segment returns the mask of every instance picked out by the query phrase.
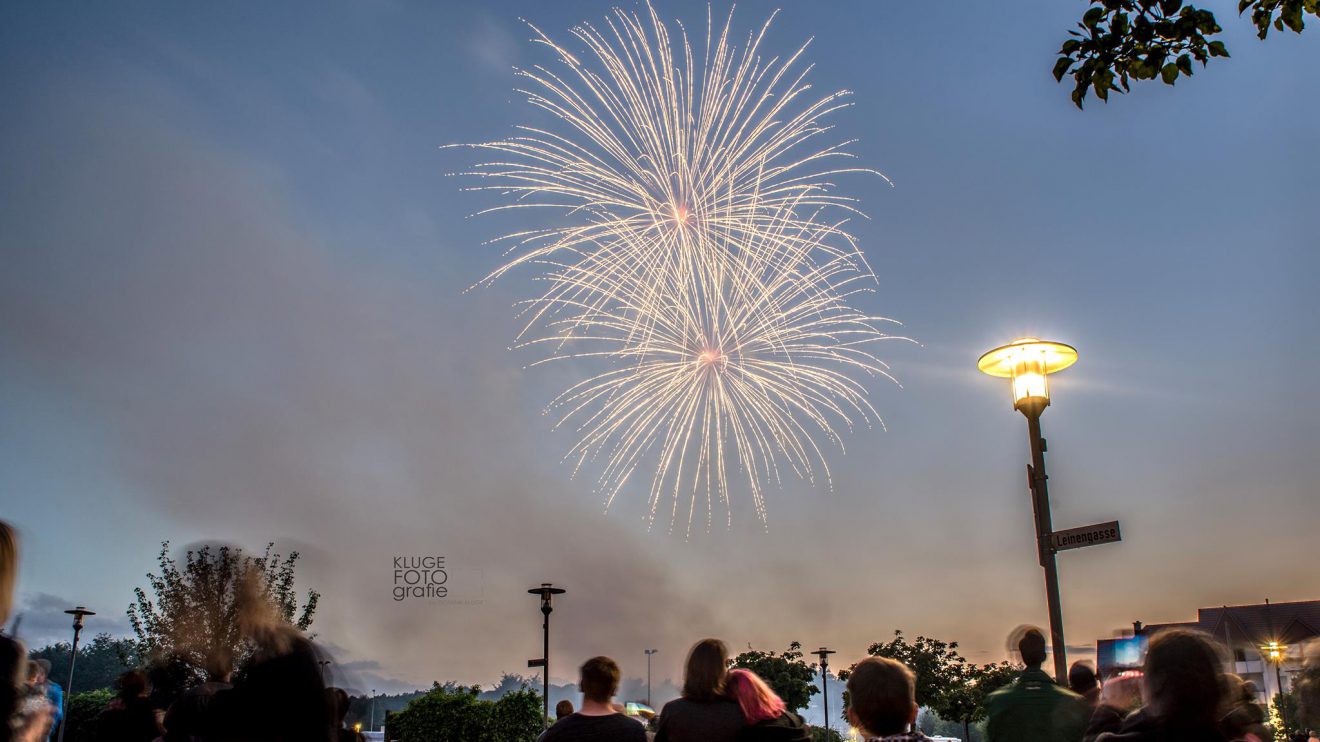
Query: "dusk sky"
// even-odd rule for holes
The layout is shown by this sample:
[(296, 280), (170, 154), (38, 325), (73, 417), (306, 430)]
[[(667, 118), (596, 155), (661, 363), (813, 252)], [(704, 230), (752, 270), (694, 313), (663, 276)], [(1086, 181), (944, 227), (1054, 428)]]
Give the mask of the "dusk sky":
[[(514, 68), (553, 61), (521, 18), (577, 51), (567, 30), (608, 14), (608, 2), (445, 3), (368, 0), (316, 4), (4, 3), (0, 23), (0, 515), (21, 529), (20, 636), (31, 645), (69, 637), (66, 607), (96, 609), (88, 630), (128, 633), (125, 611), (161, 546), (213, 541), (300, 551), (299, 584), (324, 593), (313, 628), (339, 661), (340, 683), (396, 690), (448, 680), (488, 684), (540, 654), (540, 616), (527, 588), (546, 580), (568, 587), (553, 616), (554, 679), (567, 680), (586, 656), (611, 654), (631, 678), (645, 675), (644, 647), (656, 647), (656, 678), (677, 677), (686, 648), (708, 634), (739, 648), (830, 645), (845, 665), (897, 630), (958, 641), (971, 660), (999, 660), (1013, 626), (1047, 621), (1025, 476), (1028, 434), (1003, 382), (977, 373), (978, 355), (1023, 334), (1074, 344), (1081, 360), (1052, 381), (1053, 405), (1043, 416), (1056, 528), (1121, 520), (1124, 541), (1059, 555), (1068, 645), (1085, 647), (1134, 621), (1192, 620), (1198, 607), (1320, 598), (1314, 567), (1320, 508), (1319, 337), (1319, 28), (1258, 41), (1233, 2), (1214, 2), (1231, 55), (1171, 88), (1153, 81), (1079, 112), (1050, 74), (1058, 46), (1086, 7), (1080, 0), (997, 3), (785, 2), (764, 45), (789, 54), (810, 37), (813, 92), (851, 89), (854, 105), (831, 118), (863, 164), (887, 175), (841, 180), (870, 218), (850, 225), (879, 279), (865, 311), (899, 320), (914, 342), (879, 346), (899, 382), (868, 385), (886, 428), (856, 429), (830, 457), (834, 488), (793, 481), (767, 491), (768, 527), (760, 525), (744, 488), (734, 488), (733, 521), (691, 535), (646, 528), (645, 488), (625, 490), (611, 510), (563, 457), (574, 441), (542, 408), (576, 377), (573, 365), (526, 369), (534, 357), (510, 348), (519, 327), (513, 305), (535, 288), (529, 271), (465, 293), (503, 260), (485, 241), (535, 222), (536, 216), (469, 216), (499, 201), (457, 177), (478, 155), (442, 145), (489, 140), (545, 119), (517, 95)], [(460, 601), (391, 600), (394, 556), (444, 555)], [(658, 13), (705, 34), (706, 4), (658, 2)], [(739, 37), (780, 5), (745, 1), (734, 12)]]

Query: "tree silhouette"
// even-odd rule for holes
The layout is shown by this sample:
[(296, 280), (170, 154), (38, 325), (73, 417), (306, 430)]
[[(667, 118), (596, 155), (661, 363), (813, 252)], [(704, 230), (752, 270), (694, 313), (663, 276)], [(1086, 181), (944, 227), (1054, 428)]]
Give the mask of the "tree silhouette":
[(285, 557), (273, 552), (274, 543), (268, 544), (262, 557), (246, 556), (240, 547), (222, 546), (214, 549), (209, 545), (187, 551), (182, 569), (168, 553), (169, 542), (163, 542), (159, 557), (160, 573), (146, 575), (154, 600), (141, 588), (135, 588), (136, 601), (127, 610), (143, 656), (181, 666), (198, 681), (204, 677), (207, 658), (219, 650), (229, 652), (238, 668), (251, 656), (252, 649), (240, 634), (237, 618), (237, 597), (244, 578), (250, 574), (259, 579), (262, 593), (282, 619), (302, 630), (309, 628), (320, 594), (309, 589), (300, 611), (294, 589), (294, 572), (299, 555), (295, 550)]
[(816, 665), (805, 663), (800, 642), (792, 642), (786, 651), (778, 654), (751, 649), (740, 654), (731, 661), (730, 668), (743, 668), (753, 671), (765, 681), (785, 703), (790, 710), (795, 712), (808, 706), (811, 697), (821, 691), (813, 685), (817, 672)]

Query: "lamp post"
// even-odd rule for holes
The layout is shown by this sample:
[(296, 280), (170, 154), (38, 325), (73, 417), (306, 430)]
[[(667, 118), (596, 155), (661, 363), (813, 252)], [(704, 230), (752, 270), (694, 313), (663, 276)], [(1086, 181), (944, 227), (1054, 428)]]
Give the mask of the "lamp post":
[[(73, 681), (76, 657), (80, 634), (83, 627), (83, 621), (85, 616), (95, 615), (95, 612), (88, 610), (82, 606), (78, 606), (73, 609), (64, 612), (74, 616), (73, 628), (74, 632), (70, 655), (70, 666), (65, 691), (65, 699), (72, 698)], [(57, 738), (58, 742), (63, 742), (66, 725), (62, 720)]]
[(1276, 671), (1276, 696), (1281, 695), (1284, 691), (1282, 681), (1281, 666), (1286, 656), (1287, 646), (1276, 640), (1270, 640), (1262, 649), (1262, 653), (1269, 661), (1275, 665)]
[(644, 652), (647, 659), (647, 693), (646, 702), (647, 706), (653, 708), (651, 692), (651, 656), (659, 651), (657, 649), (645, 649)]
[(549, 725), (549, 702), (548, 698), (549, 682), (549, 618), (552, 611), (552, 597), (567, 592), (562, 588), (555, 587), (550, 583), (542, 583), (540, 587), (532, 588), (526, 591), (530, 594), (539, 595), (541, 599), (541, 612), (543, 616), (543, 656), (538, 660), (529, 661), (529, 667), (541, 667), (543, 674), (543, 712), (545, 723)]
[(824, 647), (822, 647), (812, 653), (819, 657), (822, 676), (822, 692), (824, 707), (824, 714), (826, 733), (825, 737), (829, 740), (830, 726), (828, 695), (828, 655), (836, 653), (834, 650), (830, 650)]
[(1030, 338), (1022, 338), (988, 352), (978, 360), (978, 368), (988, 375), (1011, 379), (1013, 406), (1027, 418), (1032, 461), (1028, 466), (1028, 480), (1031, 491), (1037, 536), (1038, 557), (1045, 574), (1049, 619), (1056, 680), (1061, 686), (1067, 683), (1067, 665), (1055, 553), (1051, 540), (1052, 526), (1045, 464), (1046, 440), (1041, 436), (1040, 416), (1050, 403), (1048, 376), (1071, 366), (1077, 359), (1077, 351), (1069, 345)]
[(376, 704), (376, 689), (371, 689), (372, 698), (370, 716), (370, 731), (375, 731), (375, 725), (374, 716)]

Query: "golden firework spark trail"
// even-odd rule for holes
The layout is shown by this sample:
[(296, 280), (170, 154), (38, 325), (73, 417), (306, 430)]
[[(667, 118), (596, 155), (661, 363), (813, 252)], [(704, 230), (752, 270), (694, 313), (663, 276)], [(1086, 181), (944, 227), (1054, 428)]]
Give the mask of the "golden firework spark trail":
[(559, 225), (505, 235), (507, 261), (484, 279), (485, 284), (520, 266), (533, 266), (549, 288), (522, 304), (525, 323), (518, 346), (544, 348), (543, 362), (583, 359), (604, 369), (564, 391), (549, 405), (579, 437), (568, 453), (576, 474), (585, 466), (599, 467), (597, 482), (609, 505), (640, 472), (647, 470), (651, 524), (667, 500), (671, 530), (685, 505), (688, 536), (703, 499), (708, 530), (717, 501), (732, 524), (730, 478), (742, 477), (764, 524), (764, 487), (782, 482), (781, 467), (810, 482), (829, 481), (829, 468), (818, 438), (843, 449), (839, 429), (879, 420), (861, 380), (890, 374), (870, 345), (892, 337), (878, 328), (887, 321), (851, 307), (855, 294), (873, 291), (874, 275), (845, 225), (857, 211), (853, 199), (834, 193), (833, 177), (872, 170), (838, 165), (850, 143), (819, 144), (832, 127), (824, 119), (847, 105), (845, 91), (811, 99), (802, 47), (784, 59), (762, 56), (761, 46), (774, 15), (741, 45), (731, 42), (732, 13), (719, 28), (708, 15), (704, 52), (698, 59), (681, 24), (675, 37), (648, 3), (643, 14), (616, 9), (601, 30), (585, 23), (571, 32), (590, 55), (583, 61), (533, 26), (535, 41), (552, 49), (562, 69), (537, 66), (523, 72), (528, 102), (553, 116), (556, 126), (520, 127), (517, 136), (471, 146), (498, 157), (465, 173), (487, 180), (469, 189), (499, 191), (508, 201), (486, 211), (550, 207), (568, 215)]

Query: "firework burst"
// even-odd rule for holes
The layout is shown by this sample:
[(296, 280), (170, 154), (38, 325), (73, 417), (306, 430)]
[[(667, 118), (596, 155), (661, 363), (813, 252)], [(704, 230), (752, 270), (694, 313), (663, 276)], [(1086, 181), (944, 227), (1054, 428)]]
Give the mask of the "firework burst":
[(541, 362), (591, 358), (605, 370), (565, 390), (550, 406), (579, 437), (567, 456), (581, 466), (599, 466), (598, 484), (610, 504), (633, 479), (649, 479), (650, 522), (667, 508), (672, 529), (684, 507), (689, 535), (703, 501), (708, 529), (718, 502), (732, 523), (731, 479), (744, 481), (765, 523), (764, 487), (782, 482), (782, 469), (813, 482), (830, 477), (820, 440), (842, 449), (839, 430), (880, 420), (867, 398), (863, 379), (890, 374), (870, 348), (891, 336), (879, 329), (886, 320), (855, 310), (850, 300), (874, 284), (870, 268), (845, 226), (854, 201), (834, 192), (833, 177), (872, 170), (846, 166), (848, 141), (821, 145), (828, 115), (847, 105), (845, 91), (812, 99), (800, 48), (787, 58), (763, 58), (761, 48), (770, 20), (740, 45), (731, 42), (731, 15), (720, 29), (708, 18), (703, 54), (698, 56), (680, 24), (675, 37), (649, 4), (644, 15), (616, 9), (602, 30), (586, 24), (572, 31), (589, 52), (586, 63), (533, 27), (536, 41), (554, 50), (560, 69), (537, 66), (519, 73), (530, 83), (522, 91), (533, 105), (551, 114), (554, 126), (521, 128), (513, 137), (472, 146), (497, 156), (467, 173), (485, 179), (472, 190), (498, 190), (509, 200), (491, 210), (553, 208), (568, 214), (558, 225), (504, 236), (508, 261), (485, 278), (486, 283), (521, 265), (533, 265), (549, 288), (526, 304), (520, 344), (547, 350)]

